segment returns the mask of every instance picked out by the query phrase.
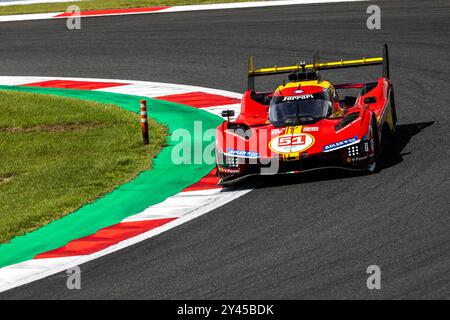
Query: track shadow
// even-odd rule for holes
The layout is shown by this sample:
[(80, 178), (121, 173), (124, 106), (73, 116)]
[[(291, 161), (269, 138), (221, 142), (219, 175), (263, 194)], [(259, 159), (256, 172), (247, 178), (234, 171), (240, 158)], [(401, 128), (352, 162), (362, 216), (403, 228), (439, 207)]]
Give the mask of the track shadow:
[[(298, 174), (266, 176), (253, 176), (243, 181), (234, 187), (266, 188), (283, 185), (300, 184), (328, 180), (345, 179), (368, 174), (364, 172), (355, 172), (343, 170), (335, 170), (326, 169)], [(409, 124), (397, 125), (396, 133), (384, 148), (377, 162), (377, 172), (396, 165), (403, 161), (403, 157), (409, 154), (401, 152), (409, 142), (411, 138), (419, 133), (424, 129), (434, 124), (435, 121)]]
[(405, 147), (409, 142), (411, 138), (419, 133), (424, 129), (434, 124), (434, 120), (429, 122), (425, 122), (409, 124), (399, 125), (397, 126), (395, 134), (392, 138), (387, 144), (383, 150), (377, 163), (377, 172), (382, 170), (396, 165), (403, 161), (403, 156), (410, 154), (402, 152)]

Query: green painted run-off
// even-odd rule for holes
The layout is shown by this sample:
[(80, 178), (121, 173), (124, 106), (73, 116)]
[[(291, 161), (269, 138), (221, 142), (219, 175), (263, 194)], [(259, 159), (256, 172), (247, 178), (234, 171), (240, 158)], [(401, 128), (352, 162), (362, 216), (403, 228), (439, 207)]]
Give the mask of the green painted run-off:
[[(150, 117), (168, 127), (170, 132), (166, 145), (153, 161), (152, 169), (139, 174), (137, 178), (130, 182), (122, 185), (93, 203), (84, 206), (74, 212), (35, 231), (15, 238), (9, 243), (0, 245), (0, 267), (18, 263), (31, 259), (38, 254), (62, 247), (72, 240), (91, 235), (101, 229), (118, 223), (127, 217), (141, 212), (150, 206), (161, 202), (199, 180), (211, 171), (213, 164), (188, 164), (174, 165), (171, 159), (171, 153), (177, 141), (173, 141), (172, 134), (174, 130), (183, 128), (189, 131), (192, 138), (194, 131), (194, 121), (201, 121), (203, 130), (216, 127), (222, 122), (220, 118), (205, 111), (183, 105), (137, 96), (104, 92), (66, 89), (55, 89), (28, 87), (0, 86), (0, 90), (10, 90), (55, 95), (112, 104), (133, 112), (139, 112), (139, 100), (148, 99), (148, 112)], [(193, 138), (191, 144), (191, 159), (202, 159), (200, 154), (210, 142), (199, 138), (202, 143), (202, 150), (193, 147)]]

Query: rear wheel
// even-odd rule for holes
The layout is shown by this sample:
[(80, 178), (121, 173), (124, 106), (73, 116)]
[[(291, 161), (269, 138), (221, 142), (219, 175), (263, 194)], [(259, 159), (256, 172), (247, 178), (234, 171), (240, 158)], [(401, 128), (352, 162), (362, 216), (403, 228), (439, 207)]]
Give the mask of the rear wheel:
[(371, 150), (373, 150), (373, 155), (367, 166), (367, 171), (371, 173), (373, 173), (376, 169), (376, 161), (379, 155), (379, 150), (380, 150), (379, 146), (379, 142), (377, 128), (377, 124), (375, 118), (373, 118), (372, 124), (370, 127), (369, 137), (370, 145)]
[(396, 106), (395, 102), (394, 91), (393, 86), (391, 89), (390, 98), (391, 112), (393, 124), (392, 132), (395, 132), (395, 128), (397, 123), (397, 119)]

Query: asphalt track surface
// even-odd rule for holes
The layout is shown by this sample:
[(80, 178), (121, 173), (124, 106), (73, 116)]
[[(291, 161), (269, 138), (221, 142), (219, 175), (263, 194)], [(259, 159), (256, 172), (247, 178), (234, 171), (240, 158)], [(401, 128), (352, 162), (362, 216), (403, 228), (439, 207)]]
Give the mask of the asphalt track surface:
[[(368, 3), (348, 3), (234, 10), (92, 18), (83, 19), (81, 31), (67, 31), (64, 20), (0, 23), (0, 75), (73, 76), (146, 80), (197, 85), (243, 92), (246, 84), (245, 72), (247, 55), (254, 54), (258, 66), (296, 62), (312, 57), (315, 49), (319, 49), (324, 60), (377, 55), (383, 42), (391, 45), (391, 77), (395, 84), (399, 126), (395, 142), (383, 155), (380, 172), (365, 176), (329, 172), (248, 181), (257, 189), (235, 201), (156, 237), (81, 266), (82, 274), (82, 290), (67, 290), (64, 273), (0, 294), (0, 299), (177, 298), (233, 299), (356, 298), (368, 299), (391, 298), (450, 298), (449, 138), (450, 90), (450, 1), (384, 1), (377, 3), (382, 9), (382, 30), (367, 30), (366, 23)], [(380, 69), (361, 69), (328, 73), (336, 81), (353, 81), (375, 78)], [(382, 269), (382, 289), (370, 291), (366, 286), (366, 268), (374, 263)]]

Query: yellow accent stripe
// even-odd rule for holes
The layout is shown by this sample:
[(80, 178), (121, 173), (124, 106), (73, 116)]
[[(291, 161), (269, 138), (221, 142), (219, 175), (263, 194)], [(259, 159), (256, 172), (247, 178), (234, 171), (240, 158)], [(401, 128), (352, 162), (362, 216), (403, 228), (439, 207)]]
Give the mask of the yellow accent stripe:
[(302, 133), (302, 126), (288, 126), (290, 127), (286, 127), (285, 134), (297, 134)]
[(293, 127), (294, 134), (298, 134), (302, 132), (302, 126), (297, 126)]
[[(290, 161), (295, 160), (299, 160), (300, 153), (298, 152), (293, 152), (291, 153), (286, 153), (282, 154), (282, 158), (287, 161), (290, 160)], [(302, 132), (302, 126), (288, 126), (290, 127), (286, 127), (285, 134), (298, 134)]]

